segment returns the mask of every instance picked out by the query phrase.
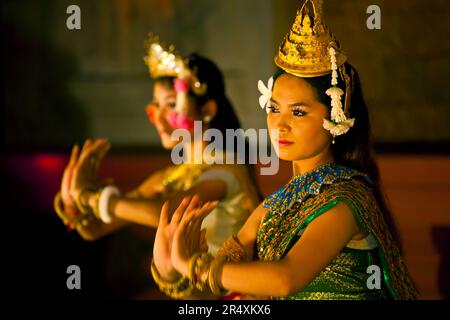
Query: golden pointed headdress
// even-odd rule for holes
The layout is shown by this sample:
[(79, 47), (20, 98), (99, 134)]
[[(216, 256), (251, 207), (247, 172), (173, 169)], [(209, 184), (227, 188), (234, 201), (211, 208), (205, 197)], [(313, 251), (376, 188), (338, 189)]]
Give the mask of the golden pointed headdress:
[(196, 70), (192, 70), (189, 68), (188, 61), (177, 52), (175, 50), (175, 45), (170, 45), (167, 50), (164, 44), (160, 42), (159, 38), (150, 32), (148, 39), (145, 43), (147, 54), (144, 58), (144, 60), (149, 70), (150, 75), (153, 79), (161, 77), (172, 77), (185, 80), (189, 83), (190, 88), (196, 95), (201, 96), (205, 94), (207, 89), (206, 83), (201, 83), (197, 77)]
[(289, 32), (283, 41), (275, 58), (275, 64), (287, 72), (300, 77), (318, 77), (332, 72), (332, 67), (329, 54), (329, 48), (332, 47), (336, 50), (336, 62), (338, 67), (345, 63), (347, 57), (340, 48), (333, 34), (331, 34), (324, 22), (323, 17), (323, 0), (304, 0), (303, 4), (298, 12), (294, 23)]
[(152, 34), (149, 34), (149, 38), (145, 43), (147, 54), (144, 58), (145, 63), (148, 67), (150, 75), (153, 79), (160, 77), (176, 77), (183, 71), (185, 67), (185, 63), (183, 58), (179, 54), (175, 52), (175, 47), (171, 44), (167, 50), (164, 46), (160, 41), (158, 37)]

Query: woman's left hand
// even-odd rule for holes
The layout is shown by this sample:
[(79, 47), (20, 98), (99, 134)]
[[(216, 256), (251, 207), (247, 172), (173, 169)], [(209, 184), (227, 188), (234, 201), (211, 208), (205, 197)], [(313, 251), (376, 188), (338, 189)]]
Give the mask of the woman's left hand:
[(202, 248), (202, 236), (201, 225), (203, 220), (217, 205), (218, 201), (208, 202), (199, 208), (184, 211), (182, 217), (180, 224), (178, 226), (174, 236), (171, 254), (172, 263), (176, 270), (184, 276), (188, 276), (188, 268), (189, 260), (195, 253), (203, 251)]

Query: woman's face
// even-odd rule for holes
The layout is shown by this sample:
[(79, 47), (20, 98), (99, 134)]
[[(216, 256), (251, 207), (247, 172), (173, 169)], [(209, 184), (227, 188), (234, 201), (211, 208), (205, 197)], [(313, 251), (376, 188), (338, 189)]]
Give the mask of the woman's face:
[(167, 85), (156, 82), (153, 88), (153, 97), (152, 104), (154, 115), (154, 123), (161, 140), (162, 144), (165, 149), (171, 149), (175, 147), (179, 142), (171, 139), (171, 135), (174, 130), (169, 124), (167, 120), (170, 113), (174, 111), (176, 103), (176, 94), (175, 90)]
[[(154, 123), (161, 140), (162, 144), (165, 149), (173, 149), (180, 141), (171, 139), (171, 135), (176, 128), (172, 127), (169, 120), (170, 117), (175, 111), (177, 96), (176, 91), (170, 86), (168, 84), (156, 82), (153, 88), (153, 99), (151, 103), (153, 111), (153, 117)], [(187, 118), (198, 121), (201, 120), (200, 114), (198, 114), (196, 106), (193, 99), (190, 96), (187, 101), (188, 105), (187, 106), (188, 113), (186, 115)], [(193, 134), (193, 129), (189, 131)]]
[(328, 131), (323, 128), (323, 119), (328, 118), (328, 108), (318, 101), (314, 88), (303, 79), (288, 74), (284, 74), (276, 80), (271, 100), (267, 122), (269, 130), (274, 129), (279, 129), (279, 137), (271, 133), (271, 140), (277, 152), (280, 159), (289, 161), (304, 160), (329, 151), (331, 137)]

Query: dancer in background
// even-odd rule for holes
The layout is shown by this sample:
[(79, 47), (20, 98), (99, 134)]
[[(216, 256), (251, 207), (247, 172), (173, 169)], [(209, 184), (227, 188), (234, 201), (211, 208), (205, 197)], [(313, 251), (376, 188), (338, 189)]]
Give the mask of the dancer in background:
[[(224, 80), (221, 72), (213, 62), (195, 53), (184, 58), (171, 50), (166, 50), (156, 38), (151, 36), (147, 43), (147, 53), (145, 60), (154, 81), (153, 90), (153, 100), (146, 109), (147, 115), (156, 128), (165, 149), (171, 149), (183, 142), (186, 161), (180, 165), (170, 165), (165, 169), (153, 174), (133, 190), (124, 195), (114, 185), (103, 185), (95, 178), (101, 161), (111, 146), (106, 140), (87, 140), (80, 151), (77, 145), (73, 148), (70, 161), (64, 172), (60, 192), (55, 199), (55, 209), (65, 224), (74, 229), (86, 240), (95, 240), (132, 223), (153, 227), (157, 227), (163, 202), (168, 201), (171, 208), (176, 208), (184, 197), (196, 195), (194, 201), (203, 202), (217, 200), (218, 204), (215, 210), (202, 226), (206, 231), (206, 243), (210, 252), (215, 252), (226, 239), (240, 229), (251, 211), (255, 208), (259, 200), (251, 167), (244, 165), (220, 164), (218, 160), (227, 156), (225, 150), (203, 157), (205, 142), (192, 139), (187, 141), (172, 140), (171, 135), (175, 129), (183, 129), (192, 136), (194, 128), (194, 121), (201, 124), (204, 131), (210, 128), (218, 129), (225, 136), (225, 129), (239, 129), (240, 125), (234, 109), (226, 96)], [(196, 149), (201, 150), (200, 154), (192, 151)]]

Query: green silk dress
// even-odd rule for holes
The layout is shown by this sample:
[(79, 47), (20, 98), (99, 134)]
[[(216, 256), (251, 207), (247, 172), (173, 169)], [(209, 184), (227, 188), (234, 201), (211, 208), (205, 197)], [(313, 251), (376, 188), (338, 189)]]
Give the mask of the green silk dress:
[[(361, 227), (369, 232), (369, 237), (359, 241), (350, 241), (332, 262), (303, 290), (287, 297), (271, 297), (275, 299), (351, 300), (356, 299), (415, 299), (416, 292), (396, 244), (373, 195), (370, 177), (351, 168), (333, 164), (328, 164), (317, 168), (301, 176), (294, 177), (290, 182), (264, 200), (264, 206), (268, 211), (259, 228), (257, 238), (258, 256), (260, 260), (271, 261), (282, 259), (298, 240), (303, 232), (313, 220), (343, 201), (351, 207)], [(378, 285), (373, 285), (372, 268), (377, 268), (379, 275)]]

